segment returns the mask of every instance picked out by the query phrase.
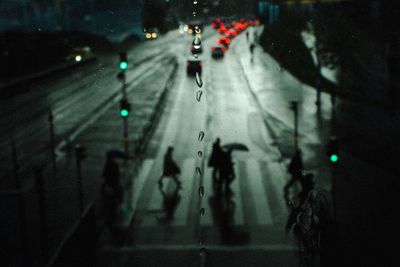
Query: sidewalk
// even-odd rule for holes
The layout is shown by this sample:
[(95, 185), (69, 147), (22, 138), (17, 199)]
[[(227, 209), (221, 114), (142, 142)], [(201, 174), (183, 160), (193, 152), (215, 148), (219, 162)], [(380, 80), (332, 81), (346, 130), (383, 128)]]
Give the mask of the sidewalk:
[[(340, 152), (340, 161), (335, 170), (334, 178), (336, 182), (337, 230), (334, 236), (336, 240), (333, 246), (338, 255), (331, 255), (340, 265), (332, 266), (364, 266), (368, 262), (389, 262), (389, 256), (385, 254), (384, 258), (379, 258), (381, 251), (390, 249), (389, 241), (394, 227), (393, 217), (398, 185), (396, 176), (388, 171), (356, 157), (348, 152), (344, 144)], [(316, 89), (301, 83), (279, 66), (279, 64), (258, 46), (254, 53), (254, 64), (250, 60), (250, 53), (236, 53), (246, 75), (253, 94), (262, 108), (266, 127), (272, 132), (276, 139), (275, 145), (280, 149), (285, 162), (292, 156), (293, 147), (293, 115), (288, 103), (292, 100), (299, 100), (299, 145), (303, 151), (305, 170), (315, 173), (317, 184), (323, 189), (331, 191), (332, 185), (332, 171), (325, 154), (325, 145), (331, 132), (331, 104), (329, 94), (321, 93), (321, 112), (317, 112), (315, 101)], [(342, 124), (342, 117), (338, 116), (335, 131), (342, 132), (347, 129), (348, 125)], [(236, 48), (241, 51), (249, 51), (241, 46), (248, 45), (244, 39), (236, 40)], [(363, 147), (367, 147), (372, 144), (360, 138)], [(365, 109), (373, 109), (359, 104), (348, 104)]]
[[(44, 170), (45, 211), (48, 236), (48, 256), (52, 257), (68, 231), (79, 217), (78, 184), (76, 172), (75, 157), (66, 151), (66, 155), (57, 162), (57, 176), (52, 178), (51, 166)], [(119, 96), (112, 100), (112, 107), (106, 110), (74, 139), (73, 144), (80, 144), (86, 148), (87, 158), (82, 161), (82, 182), (84, 206), (94, 202), (98, 203), (99, 198), (100, 186), (103, 181), (101, 176), (103, 165), (105, 161), (105, 152), (109, 149), (123, 149), (122, 134), (122, 121), (119, 115)], [(128, 88), (128, 99), (133, 106), (128, 120), (130, 149), (133, 155), (133, 146), (143, 134), (143, 129), (149, 125), (153, 110), (160, 110), (159, 98), (165, 96), (164, 90), (166, 82), (175, 76), (175, 68), (172, 63), (155, 70), (153, 74), (158, 79), (152, 79), (151, 83), (145, 80), (133, 88)], [(30, 261), (34, 267), (38, 264), (38, 256), (41, 250), (39, 240), (39, 210), (35, 185), (31, 184), (23, 188), (23, 192), (28, 230), (28, 248), (30, 255)], [(135, 169), (134, 162), (128, 161), (120, 161), (121, 183), (123, 187), (130, 182), (128, 174)], [(9, 253), (7, 260), (11, 263), (21, 257), (19, 238), (19, 233), (10, 232), (9, 235), (15, 239), (17, 244), (12, 246), (15, 253)], [(98, 211), (98, 227), (102, 227), (102, 220), (100, 211)], [(7, 209), (7, 213), (15, 212), (17, 214), (18, 210)], [(8, 199), (12, 205), (14, 200)], [(12, 224), (19, 224), (17, 220)], [(18, 220), (18, 216), (13, 217)], [(11, 258), (13, 254), (15, 258)]]

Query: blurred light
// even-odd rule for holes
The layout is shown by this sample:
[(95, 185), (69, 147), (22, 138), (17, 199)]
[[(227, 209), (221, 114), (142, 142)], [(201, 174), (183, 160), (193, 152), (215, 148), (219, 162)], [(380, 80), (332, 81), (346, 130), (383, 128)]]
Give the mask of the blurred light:
[(188, 29), (188, 25), (184, 25), (183, 29), (186, 33), (187, 32), (189, 28)]
[(121, 117), (127, 117), (129, 115), (129, 111), (125, 109), (122, 109), (120, 112)]
[(82, 60), (82, 57), (79, 55), (78, 54), (75, 58), (75, 61), (78, 62)]
[(188, 29), (188, 33), (191, 34), (193, 33), (193, 30), (192, 29)]
[(120, 69), (122, 70), (126, 70), (128, 66), (128, 63), (124, 61), (120, 62)]
[(334, 163), (338, 162), (339, 158), (338, 155), (334, 154), (333, 153), (330, 157), (330, 161)]
[(156, 38), (157, 36), (157, 34), (156, 33), (152, 33), (151, 36), (152, 38)]

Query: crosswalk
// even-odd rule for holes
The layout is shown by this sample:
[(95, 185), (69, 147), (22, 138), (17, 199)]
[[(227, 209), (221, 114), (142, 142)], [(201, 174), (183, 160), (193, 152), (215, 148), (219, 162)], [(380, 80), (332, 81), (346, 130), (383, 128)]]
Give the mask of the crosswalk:
[[(140, 210), (142, 215), (133, 217), (136, 221), (135, 225), (142, 227), (150, 227), (160, 225), (160, 219), (168, 206), (173, 214), (168, 222), (169, 226), (184, 226), (195, 222), (203, 226), (213, 226), (219, 223), (216, 217), (216, 208), (212, 182), (212, 169), (206, 167), (201, 178), (195, 170), (199, 163), (194, 157), (179, 162), (181, 169), (180, 179), (182, 183), (182, 189), (176, 192), (176, 186), (173, 180), (169, 178), (163, 179), (162, 188), (158, 186), (157, 181), (161, 173), (161, 164), (154, 159), (148, 159), (144, 160), (138, 175), (134, 179), (134, 184), (130, 190), (130, 204), (133, 214)], [(281, 163), (248, 158), (234, 161), (235, 178), (231, 185), (232, 193), (229, 201), (233, 207), (231, 224), (237, 226), (249, 225), (264, 226), (273, 226), (281, 223), (287, 215), (287, 209), (284, 203), (282, 189), (288, 177), (284, 167)], [(204, 195), (200, 198), (198, 189), (201, 184), (204, 188)], [(200, 214), (197, 208), (204, 208), (204, 213)]]

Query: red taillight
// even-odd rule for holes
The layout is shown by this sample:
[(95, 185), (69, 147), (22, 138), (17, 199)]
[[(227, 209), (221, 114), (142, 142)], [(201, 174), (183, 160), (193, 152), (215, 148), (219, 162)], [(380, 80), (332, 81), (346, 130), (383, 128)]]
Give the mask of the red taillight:
[(228, 38), (224, 41), (228, 44), (231, 42), (231, 39)]
[(216, 47), (212, 47), (211, 50), (214, 51), (216, 50)]
[(212, 22), (211, 25), (214, 29), (216, 27), (216, 23), (214, 22)]
[(226, 50), (226, 48), (225, 47), (221, 47), (221, 49), (224, 53)]

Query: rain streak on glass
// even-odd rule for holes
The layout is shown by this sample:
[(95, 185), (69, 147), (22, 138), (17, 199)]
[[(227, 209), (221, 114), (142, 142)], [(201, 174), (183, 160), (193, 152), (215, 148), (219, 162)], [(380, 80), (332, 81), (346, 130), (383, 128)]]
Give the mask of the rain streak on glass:
[(204, 186), (200, 186), (198, 192), (199, 190), (199, 196), (202, 197), (204, 196)]
[(200, 37), (196, 36), (193, 41), (193, 45), (195, 49), (199, 49), (201, 46), (201, 41)]
[(200, 176), (201, 176), (202, 173), (200, 167), (196, 167), (196, 174)]
[(205, 133), (202, 131), (199, 132), (198, 141), (202, 142), (201, 141), (203, 140)]
[(198, 153), (198, 157), (202, 157), (203, 154), (202, 151), (198, 151), (197, 155)]
[(196, 97), (197, 101), (200, 102), (202, 96), (202, 92), (200, 89), (198, 92), (197, 90)]
[(205, 210), (206, 209), (202, 208), (200, 210), (200, 216), (204, 216), (205, 212)]
[(196, 82), (199, 87), (202, 87), (203, 83), (203, 82), (199, 73), (197, 71), (196, 73)]

